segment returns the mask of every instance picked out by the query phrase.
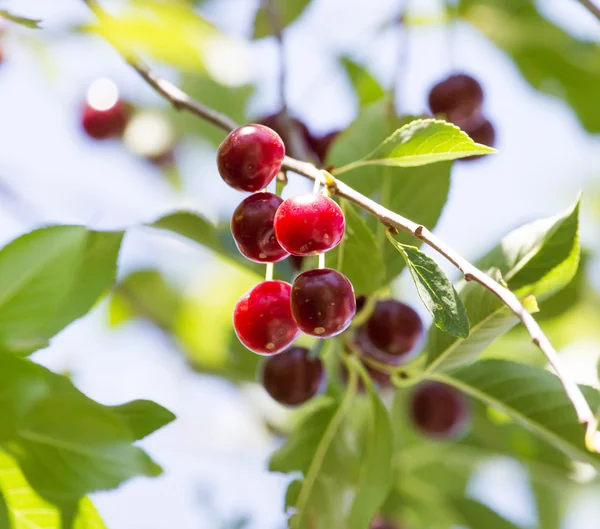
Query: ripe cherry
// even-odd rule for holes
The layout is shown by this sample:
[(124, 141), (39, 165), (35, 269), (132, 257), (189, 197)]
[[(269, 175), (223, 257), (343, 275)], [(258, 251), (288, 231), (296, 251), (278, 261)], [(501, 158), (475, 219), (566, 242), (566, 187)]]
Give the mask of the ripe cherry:
[(311, 145), (319, 161), (324, 162), (331, 146), (337, 137), (340, 133), (340, 131), (333, 131), (321, 137), (311, 138)]
[(264, 281), (254, 287), (242, 296), (235, 305), (233, 316), (233, 323), (236, 334), (242, 343), (253, 352), (264, 355), (271, 355), (279, 353), (291, 345), (300, 336), (300, 331), (291, 314), (290, 303), (291, 284), (281, 281)]
[(410, 403), (410, 415), (416, 427), (426, 436), (435, 439), (446, 439), (463, 435), (468, 425), (470, 417), (470, 412), (468, 404), (463, 395), (451, 386), (436, 382), (426, 382), (415, 390)]
[(295, 129), (296, 135), (293, 142), (289, 129), (288, 123), (283, 114), (280, 112), (260, 119), (259, 122), (277, 132), (282, 139), (285, 145), (286, 152), (295, 157), (302, 158), (305, 153), (298, 151), (297, 141), (303, 142), (304, 148), (312, 149), (313, 138), (307, 126), (301, 121), (294, 117), (288, 117)]
[[(410, 359), (416, 351), (416, 346), (423, 335), (423, 324), (418, 314), (409, 306), (396, 300), (388, 299), (389, 300), (378, 301), (373, 312), (366, 325), (366, 330), (361, 338), (366, 345), (363, 346), (367, 355), (381, 362), (391, 364), (398, 364)], [(363, 333), (359, 331), (359, 337)]]
[[(496, 138), (495, 129), (492, 123), (484, 118), (473, 127), (466, 127), (464, 130), (475, 142), (492, 147), (495, 145)], [(460, 159), (460, 161), (472, 161), (483, 157), (483, 154), (478, 156), (472, 156)]]
[(99, 79), (90, 85), (87, 94), (87, 98), (82, 110), (81, 122), (84, 130), (91, 138), (98, 140), (121, 136), (127, 124), (129, 116), (129, 108), (119, 97), (119, 92), (117, 86), (111, 81), (107, 79)]
[(448, 120), (462, 128), (466, 126), (469, 120), (476, 118), (480, 111), (483, 101), (483, 89), (477, 80), (470, 76), (465, 74), (454, 74), (435, 85), (431, 90), (429, 94), (429, 107), (434, 114), (444, 114)]
[(330, 198), (323, 195), (310, 194), (298, 196), (287, 199), (280, 206), (276, 214), (274, 223), (276, 236), (281, 246), (291, 254), (301, 256), (316, 255), (334, 248), (341, 240), (344, 234), (345, 226), (345, 220), (341, 208)]
[(299, 275), (295, 280), (292, 286), (291, 299), (291, 308), (294, 319), (301, 330), (308, 335), (323, 338), (335, 336), (345, 330), (350, 324), (356, 312), (356, 307), (354, 291), (351, 283), (344, 275), (333, 269), (325, 268), (310, 270)]
[(275, 236), (273, 223), (275, 214), (283, 199), (272, 193), (263, 192), (251, 195), (241, 202), (234, 211), (231, 222), (231, 230), (238, 249), (248, 259), (257, 262), (278, 262), (289, 255), (280, 245)]
[(233, 188), (243, 191), (254, 192), (265, 188), (274, 178), (280, 170), (285, 154), (285, 149), (282, 139), (275, 131), (262, 125), (251, 124), (237, 128), (228, 135), (218, 148), (217, 157), (218, 170), (224, 181)]
[(282, 404), (291, 406), (304, 403), (317, 394), (322, 384), (324, 372), (322, 362), (318, 358), (310, 359), (308, 349), (298, 347), (291, 347), (282, 353), (267, 359), (264, 364), (262, 372), (262, 383), (266, 390), (273, 399)]

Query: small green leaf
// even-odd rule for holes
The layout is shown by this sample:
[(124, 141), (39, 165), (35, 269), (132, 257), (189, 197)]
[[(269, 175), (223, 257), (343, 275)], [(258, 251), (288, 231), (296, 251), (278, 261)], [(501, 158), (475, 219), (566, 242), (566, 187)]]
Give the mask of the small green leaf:
[(31, 29), (41, 29), (41, 24), (42, 20), (37, 19), (33, 19), (12, 14), (12, 13), (6, 10), (0, 9), (0, 19), (4, 18), (18, 24)]
[[(523, 364), (499, 360), (483, 360), (461, 367), (446, 374), (435, 374), (433, 378), (452, 385), (467, 394), (489, 405), (502, 411), (541, 438), (577, 461), (587, 462), (600, 470), (600, 455), (589, 452), (584, 443), (585, 427), (578, 422), (577, 416), (559, 380), (556, 376), (545, 370)], [(600, 393), (593, 388), (581, 387), (585, 397), (593, 409), (597, 409), (600, 404)]]
[[(517, 229), (502, 239), (501, 243), (475, 264), (481, 270), (488, 270), (493, 279), (506, 281), (509, 287), (522, 301), (531, 313), (537, 310), (536, 300), (542, 301), (569, 283), (577, 271), (580, 248), (578, 233), (579, 223), (579, 200), (573, 206), (558, 216), (532, 222)], [(519, 320), (496, 296), (477, 284), (461, 281), (457, 287), (466, 308), (471, 324), (471, 334), (467, 340), (458, 340), (432, 328), (429, 333), (427, 346), (429, 371), (449, 369), (471, 361), (496, 339), (514, 326)]]
[(111, 411), (120, 417), (123, 422), (127, 425), (135, 440), (141, 440), (157, 430), (172, 422), (176, 418), (174, 414), (165, 408), (152, 401), (146, 400), (136, 400), (120, 405), (109, 407)]
[(495, 149), (474, 142), (467, 134), (451, 123), (435, 119), (418, 119), (407, 124), (398, 129), (370, 154), (362, 159), (334, 170), (333, 174), (341, 174), (347, 171), (368, 165), (377, 165), (403, 167), (410, 167), (424, 165), (442, 161), (448, 161), (475, 155), (494, 153)]
[(485, 527), (485, 529), (519, 529), (518, 526), (507, 520), (485, 505), (477, 501), (467, 498), (455, 498), (451, 500), (451, 504), (469, 529), (480, 529)]
[(460, 297), (447, 277), (435, 261), (414, 247), (400, 244), (390, 234), (389, 239), (406, 260), (409, 270), (417, 288), (419, 296), (434, 319), (435, 326), (453, 336), (464, 338), (469, 337), (469, 321), (466, 310)]
[(347, 276), (352, 283), (356, 292), (365, 295), (371, 294), (383, 285), (385, 277), (385, 266), (374, 235), (356, 208), (344, 199), (341, 204), (346, 220), (346, 227), (344, 238), (337, 248), (331, 252), (326, 257), (331, 265)]
[(385, 91), (374, 77), (370, 74), (366, 68), (346, 57), (342, 57), (340, 60), (355, 91), (358, 101), (360, 107), (368, 105), (377, 101), (385, 96)]
[(111, 288), (115, 280), (118, 254), (123, 232), (92, 232), (81, 226), (54, 226), (37, 230), (16, 239), (0, 251), (0, 346), (19, 353), (28, 353), (47, 344), (48, 340), (70, 323), (88, 312), (102, 295)]
[[(283, 29), (296, 20), (302, 13), (309, 4), (311, 0), (267, 0), (272, 3), (273, 15), (277, 20), (277, 24)], [(270, 16), (265, 6), (261, 5), (257, 11), (254, 23), (254, 30), (253, 39), (258, 39), (273, 35), (274, 32)]]
[[(61, 514), (59, 509), (41, 498), (29, 485), (15, 461), (4, 452), (0, 452), (0, 506), (2, 502), (1, 498), (3, 495), (5, 502), (4, 508), (0, 508), (0, 528), (5, 529), (48, 529), (61, 527)], [(89, 499), (85, 498), (80, 501), (73, 529), (107, 529), (97, 511)], [(8, 518), (8, 522), (3, 518), (4, 514), (4, 510)]]

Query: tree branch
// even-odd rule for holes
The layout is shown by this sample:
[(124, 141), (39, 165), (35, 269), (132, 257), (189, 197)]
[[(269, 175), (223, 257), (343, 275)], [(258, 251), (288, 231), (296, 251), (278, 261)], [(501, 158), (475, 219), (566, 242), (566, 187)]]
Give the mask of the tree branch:
[(600, 20), (600, 8), (594, 4), (591, 0), (578, 0), (578, 2), (584, 6), (587, 10), (599, 20)]
[[(282, 167), (314, 181), (318, 180), (329, 188), (331, 193), (348, 200), (373, 215), (386, 226), (410, 233), (434, 249), (459, 269), (467, 281), (475, 281), (498, 297), (517, 317), (523, 324), (534, 344), (543, 352), (559, 378), (567, 396), (575, 409), (579, 422), (587, 426), (586, 443), (589, 449), (600, 452), (600, 435), (596, 430), (597, 423), (594, 414), (578, 386), (567, 377), (563, 371), (558, 354), (534, 318), (523, 306), (516, 295), (470, 263), (425, 227), (389, 210), (318, 168), (315, 165), (286, 156)], [(229, 132), (238, 125), (227, 116), (209, 108), (192, 98), (167, 80), (157, 75), (138, 59), (130, 56), (127, 60), (146, 82), (171, 103), (177, 110), (185, 110)], [(83, 0), (87, 3), (94, 0)]]

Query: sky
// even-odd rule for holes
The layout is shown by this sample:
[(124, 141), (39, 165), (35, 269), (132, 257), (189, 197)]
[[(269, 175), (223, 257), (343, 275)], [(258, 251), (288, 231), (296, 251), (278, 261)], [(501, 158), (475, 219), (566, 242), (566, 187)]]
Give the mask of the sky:
[[(21, 30), (7, 40), (7, 61), (0, 68), (0, 240), (5, 242), (41, 223), (81, 223), (97, 229), (129, 228), (120, 262), (120, 275), (143, 266), (158, 266), (176, 283), (201, 285), (214, 263), (206, 252), (177, 240), (142, 229), (139, 225), (173, 209), (194, 208), (213, 218), (228, 215), (240, 197), (220, 184), (211, 147), (189, 144), (179, 153), (186, 193), (178, 194), (147, 164), (133, 157), (116, 143), (97, 144), (83, 137), (78, 126), (79, 106), (89, 83), (98, 77), (113, 77), (127, 97), (154, 104), (159, 101), (108, 45), (96, 39), (63, 35), (67, 24), (84, 20), (88, 14), (79, 0), (7, 0), (6, 8), (44, 19), (44, 32), (34, 38), (49, 39), (46, 67), (42, 67), (31, 35)], [(57, 370), (70, 369), (79, 388), (102, 403), (117, 403), (136, 398), (152, 398), (175, 412), (179, 420), (146, 440), (143, 445), (165, 469), (165, 475), (157, 480), (136, 479), (114, 492), (95, 495), (94, 499), (110, 529), (215, 529), (217, 521), (211, 515), (216, 508), (217, 516), (249, 515), (255, 529), (281, 529), (285, 477), (266, 474), (265, 460), (275, 445), (262, 424), (261, 413), (278, 413), (255, 387), (240, 391), (223, 382), (190, 372), (161, 333), (141, 321), (108, 330), (105, 303), (63, 332), (35, 359)], [(470, 27), (460, 24), (453, 32), (450, 54), (447, 33), (438, 27), (410, 29), (405, 40), (407, 61), (399, 87), (400, 106), (407, 113), (423, 112), (428, 88), (453, 68), (474, 74), (484, 84), (486, 112), (497, 127), (499, 153), (473, 164), (456, 164), (450, 197), (436, 233), (470, 259), (482, 254), (510, 229), (535, 218), (555, 214), (572, 203), (578, 191), (600, 177), (599, 139), (585, 135), (569, 108), (560, 101), (534, 92), (520, 77), (511, 60)], [(286, 34), (290, 108), (317, 133), (345, 127), (352, 120), (357, 107), (334, 56), (346, 54), (365, 64), (388, 87), (400, 44), (397, 31), (377, 29), (399, 9), (394, 0), (314, 0), (310, 8)], [(256, 116), (278, 109), (276, 48), (271, 38), (250, 46), (251, 68), (246, 68), (258, 88), (250, 107)], [(519, 481), (519, 470), (503, 465), (482, 469), (474, 491), (505, 490), (495, 506), (517, 521), (530, 522), (535, 514), (510, 485)], [(206, 5), (207, 16), (228, 33), (242, 37), (252, 16), (254, 0), (211, 0)], [(588, 37), (600, 37), (599, 29), (575, 1), (540, 1), (547, 16)], [(592, 498), (583, 499), (563, 529), (591, 529), (600, 516)], [(435, 9), (435, 0), (412, 2), (421, 10)], [(298, 180), (290, 186), (290, 193), (306, 188), (307, 183)], [(443, 268), (454, 278), (458, 274), (444, 262)], [(418, 305), (410, 287), (402, 290)], [(202, 506), (208, 496), (215, 509)], [(583, 232), (589, 240), (596, 234)]]

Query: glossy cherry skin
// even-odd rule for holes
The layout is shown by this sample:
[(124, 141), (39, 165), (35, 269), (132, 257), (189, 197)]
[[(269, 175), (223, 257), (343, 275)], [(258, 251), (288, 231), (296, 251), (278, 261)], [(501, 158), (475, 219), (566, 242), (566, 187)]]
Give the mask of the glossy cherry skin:
[(270, 357), (265, 361), (262, 371), (262, 383), (269, 395), (280, 404), (291, 406), (302, 404), (316, 395), (320, 390), (324, 377), (324, 370), (321, 360), (317, 358), (313, 359), (309, 358), (309, 349), (298, 347), (292, 347), (278, 355)]
[[(484, 118), (474, 126), (465, 128), (464, 130), (475, 142), (492, 147), (495, 146), (496, 140), (496, 135), (494, 125), (488, 120)], [(485, 157), (482, 155), (477, 156), (472, 156), (460, 159), (460, 161), (470, 161)]]
[(426, 382), (418, 387), (415, 391), (410, 402), (410, 415), (415, 426), (426, 436), (433, 439), (447, 439), (457, 437), (465, 433), (470, 421), (470, 409), (464, 396), (451, 386), (436, 382)]
[(290, 303), (291, 284), (281, 281), (264, 281), (254, 287), (242, 296), (235, 305), (233, 316), (233, 323), (235, 332), (242, 344), (255, 353), (263, 355), (273, 355), (281, 352), (290, 346), (300, 335), (300, 331), (291, 314)]
[(326, 338), (334, 336), (344, 331), (350, 324), (356, 312), (356, 305), (354, 292), (351, 282), (341, 273), (330, 268), (309, 270), (299, 275), (292, 284), (291, 305), (292, 314), (299, 328), (306, 334), (321, 338)]
[(224, 181), (233, 188), (242, 191), (255, 192), (265, 188), (274, 178), (280, 170), (285, 154), (285, 148), (281, 137), (273, 130), (262, 125), (250, 124), (238, 128), (232, 131), (219, 146), (217, 154), (217, 163), (219, 172)]
[(127, 105), (123, 102), (119, 100), (114, 105), (107, 109), (101, 110), (87, 104), (83, 106), (81, 119), (82, 127), (89, 137), (97, 140), (101, 140), (121, 136), (126, 126), (129, 115), (129, 111)]
[(273, 223), (276, 212), (283, 200), (275, 194), (264, 192), (252, 194), (242, 201), (233, 212), (231, 223), (231, 231), (240, 253), (251, 261), (263, 263), (280, 261), (289, 255), (281, 246), (275, 236)]
[(397, 365), (411, 359), (417, 351), (416, 347), (423, 336), (423, 325), (420, 317), (411, 307), (396, 300), (390, 299), (378, 301), (366, 325), (364, 339), (373, 347), (366, 347), (368, 356), (384, 363)]
[(310, 194), (298, 196), (287, 199), (280, 206), (276, 214), (274, 223), (276, 236), (282, 247), (292, 255), (302, 256), (315, 255), (331, 250), (342, 240), (345, 229), (345, 219), (341, 209), (332, 199), (323, 195)]
[(482, 87), (478, 81), (469, 75), (463, 74), (454, 74), (435, 85), (431, 90), (429, 94), (429, 107), (434, 114), (443, 114), (448, 120), (462, 128), (467, 125), (469, 120), (476, 117), (479, 113), (482, 105), (484, 96)]

